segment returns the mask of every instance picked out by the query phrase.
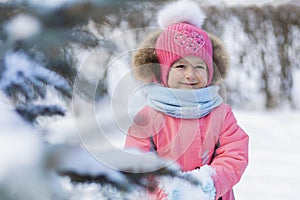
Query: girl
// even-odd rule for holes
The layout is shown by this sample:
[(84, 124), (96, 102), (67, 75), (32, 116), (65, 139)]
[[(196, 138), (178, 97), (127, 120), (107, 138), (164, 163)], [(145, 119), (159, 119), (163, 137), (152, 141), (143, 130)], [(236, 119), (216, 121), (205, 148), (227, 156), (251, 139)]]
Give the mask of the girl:
[[(234, 200), (232, 189), (236, 183), (238, 183), (248, 163), (248, 136), (238, 125), (229, 105), (225, 104), (222, 98), (218, 93), (220, 80), (225, 77), (228, 68), (228, 55), (219, 39), (200, 28), (204, 20), (205, 16), (195, 3), (187, 1), (172, 3), (160, 11), (158, 17), (158, 23), (166, 29), (162, 31), (153, 33), (142, 43), (133, 60), (133, 64), (137, 77), (142, 79), (146, 83), (144, 89), (147, 95), (147, 104), (136, 116), (133, 123), (129, 129), (125, 144), (126, 148), (137, 148), (143, 151), (156, 151), (158, 156), (176, 161), (184, 173), (197, 179), (202, 182), (201, 189), (213, 199)], [(168, 197), (174, 196), (174, 192), (161, 185)], [(203, 181), (204, 176), (209, 177), (213, 184)]]

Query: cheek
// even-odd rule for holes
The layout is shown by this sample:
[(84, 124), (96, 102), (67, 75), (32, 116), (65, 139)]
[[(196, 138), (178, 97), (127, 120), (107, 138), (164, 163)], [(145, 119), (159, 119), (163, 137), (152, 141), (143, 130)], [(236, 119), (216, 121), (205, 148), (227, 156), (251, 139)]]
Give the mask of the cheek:
[(170, 70), (168, 74), (168, 80), (172, 80), (170, 79), (175, 80), (182, 78), (183, 76), (181, 72), (177, 70)]
[(168, 74), (167, 81), (169, 87), (176, 86), (178, 81), (182, 78), (181, 72), (180, 74), (178, 71), (174, 70), (170, 70)]
[(197, 76), (198, 78), (199, 79), (203, 82), (207, 83), (208, 81), (208, 75), (206, 71), (200, 71)]

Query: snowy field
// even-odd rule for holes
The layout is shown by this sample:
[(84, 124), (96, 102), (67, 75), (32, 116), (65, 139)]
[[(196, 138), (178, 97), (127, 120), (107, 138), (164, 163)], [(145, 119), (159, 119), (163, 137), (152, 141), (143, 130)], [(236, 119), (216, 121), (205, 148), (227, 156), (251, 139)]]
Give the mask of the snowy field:
[(249, 165), (239, 184), (235, 187), (236, 199), (245, 200), (269, 200), (300, 199), (299, 189), (300, 183), (300, 155), (300, 145), (298, 144), (300, 137), (299, 131), (300, 127), (299, 121), (300, 117), (300, 111), (284, 111), (267, 111), (261, 112), (255, 111), (251, 112), (247, 111), (235, 111), (236, 116), (239, 123), (250, 136)]

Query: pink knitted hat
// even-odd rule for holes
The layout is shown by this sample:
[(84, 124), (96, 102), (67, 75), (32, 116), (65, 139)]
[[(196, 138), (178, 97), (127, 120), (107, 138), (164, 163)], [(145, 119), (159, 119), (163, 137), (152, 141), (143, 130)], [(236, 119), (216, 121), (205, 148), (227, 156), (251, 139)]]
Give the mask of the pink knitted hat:
[(188, 1), (180, 1), (167, 6), (159, 13), (158, 22), (161, 26), (165, 26), (166, 30), (161, 33), (157, 40), (156, 45), (156, 52), (160, 65), (161, 77), (161, 81), (164, 86), (168, 86), (167, 83), (168, 75), (170, 68), (174, 62), (186, 56), (196, 56), (202, 59), (206, 63), (208, 70), (208, 85), (211, 83), (213, 75), (212, 43), (208, 35), (204, 30), (200, 28), (205, 18), (205, 16), (195, 3)]

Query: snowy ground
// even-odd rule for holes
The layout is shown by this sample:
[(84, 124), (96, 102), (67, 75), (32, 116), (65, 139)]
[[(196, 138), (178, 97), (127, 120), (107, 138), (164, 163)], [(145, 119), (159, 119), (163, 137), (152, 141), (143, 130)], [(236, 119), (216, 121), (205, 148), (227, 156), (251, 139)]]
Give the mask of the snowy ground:
[(261, 112), (255, 111), (251, 112), (247, 111), (235, 111), (238, 122), (250, 136), (250, 160), (249, 165), (242, 179), (235, 189), (237, 199), (245, 200), (249, 200), (253, 199), (258, 200), (265, 200), (300, 199), (299, 189), (300, 181), (300, 161), (299, 157), (300, 147), (297, 143), (299, 142), (300, 136), (299, 132), (300, 128), (299, 120), (300, 118), (300, 111), (268, 111)]

